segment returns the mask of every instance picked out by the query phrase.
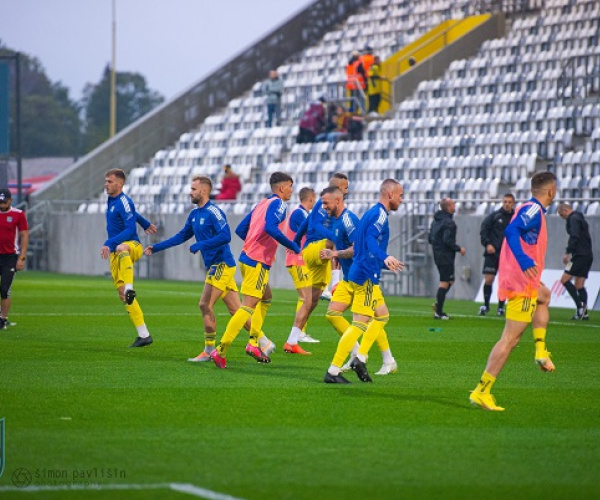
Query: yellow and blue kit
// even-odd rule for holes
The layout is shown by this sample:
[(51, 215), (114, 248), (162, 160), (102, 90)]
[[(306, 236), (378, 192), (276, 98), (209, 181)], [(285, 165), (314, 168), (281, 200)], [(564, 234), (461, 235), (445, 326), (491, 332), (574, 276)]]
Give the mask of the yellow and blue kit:
[(109, 247), (110, 251), (114, 252), (117, 246), (126, 241), (139, 241), (137, 230), (136, 223), (140, 224), (145, 230), (152, 224), (136, 212), (134, 202), (126, 195), (122, 192), (119, 196), (113, 197), (109, 196), (107, 201), (106, 224), (108, 238), (105, 242), (104, 245)]
[(159, 252), (168, 248), (179, 245), (195, 236), (196, 242), (190, 246), (190, 251), (194, 253), (201, 252), (204, 264), (207, 270), (214, 264), (223, 263), (234, 268), (235, 262), (229, 244), (231, 237), (230, 229), (224, 212), (214, 204), (209, 201), (204, 206), (195, 208), (191, 211), (182, 230), (172, 237), (157, 244), (153, 245), (153, 253)]
[[(346, 208), (338, 218), (334, 220), (332, 229), (334, 236), (333, 242), (335, 246), (336, 250), (344, 250), (353, 245), (357, 228), (359, 223), (359, 219), (354, 213), (347, 209)], [(344, 280), (348, 279), (349, 272), (354, 258), (348, 259), (339, 259), (343, 274)]]
[(368, 210), (363, 216), (358, 225), (354, 242), (354, 260), (349, 272), (348, 280), (360, 285), (369, 279), (374, 285), (378, 285), (381, 274), (381, 269), (385, 266), (384, 262), (387, 257), (387, 248), (389, 240), (389, 233), (388, 212), (382, 204), (378, 203)]

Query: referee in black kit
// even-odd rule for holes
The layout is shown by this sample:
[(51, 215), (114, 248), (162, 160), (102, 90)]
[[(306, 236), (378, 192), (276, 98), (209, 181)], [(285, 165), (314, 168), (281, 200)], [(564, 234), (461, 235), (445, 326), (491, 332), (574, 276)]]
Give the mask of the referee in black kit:
[[(569, 238), (563, 261), (566, 265), (561, 281), (576, 304), (576, 314), (571, 318), (575, 320), (589, 320), (587, 305), (588, 297), (585, 283), (593, 262), (592, 243), (588, 224), (582, 213), (573, 210), (572, 206), (567, 203), (561, 203), (557, 211), (560, 217), (566, 220), (566, 228)], [(571, 278), (575, 278), (573, 283)]]

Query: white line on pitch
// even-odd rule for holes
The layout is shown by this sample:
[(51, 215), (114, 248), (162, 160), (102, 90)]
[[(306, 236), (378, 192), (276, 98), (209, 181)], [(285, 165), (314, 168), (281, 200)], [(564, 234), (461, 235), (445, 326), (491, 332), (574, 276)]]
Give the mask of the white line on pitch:
[(140, 490), (163, 489), (168, 489), (208, 500), (243, 500), (240, 498), (220, 493), (190, 484), (184, 483), (157, 483), (153, 484), (95, 484), (85, 485), (81, 484), (61, 485), (45, 485), (21, 487), (9, 486), (4, 486), (0, 487), (0, 492), (21, 492), (26, 493), (30, 492), (53, 491), (71, 491), (94, 490)]
[[(113, 317), (124, 316), (123, 312), (91, 312), (71, 313), (50, 312), (40, 313), (30, 312), (17, 315), (23, 317), (102, 317), (109, 316)], [(402, 317), (424, 317), (431, 316), (431, 313), (423, 311), (389, 308), (389, 312), (398, 314), (398, 319), (402, 319)], [(576, 322), (560, 322), (551, 320), (550, 324), (565, 326), (577, 326), (577, 328), (586, 328), (599, 329), (600, 325), (580, 321)], [(196, 312), (180, 313), (169, 313), (168, 317), (200, 317), (200, 313)], [(293, 317), (293, 312), (281, 313), (268, 311), (267, 317)], [(165, 316), (166, 313), (144, 312), (144, 316), (153, 317), (158, 317)], [(473, 315), (459, 314), (453, 314), (453, 318), (468, 318), (473, 319), (478, 317)], [(504, 321), (504, 318), (498, 317), (492, 317), (481, 321), (494, 322)], [(230, 317), (230, 313), (215, 313), (219, 317)], [(440, 325), (444, 324), (450, 325), (455, 322), (440, 322)]]
[(202, 498), (209, 500), (242, 500), (242, 499), (228, 495), (201, 488), (191, 484), (171, 483), (170, 485), (170, 489), (180, 492), (189, 494), (197, 497)]

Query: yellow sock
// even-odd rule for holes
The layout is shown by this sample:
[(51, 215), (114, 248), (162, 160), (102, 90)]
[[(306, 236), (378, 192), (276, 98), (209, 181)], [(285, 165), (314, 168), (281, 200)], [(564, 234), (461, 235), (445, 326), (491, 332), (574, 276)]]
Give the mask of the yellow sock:
[(254, 309), (242, 305), (231, 318), (217, 348), (219, 355), (225, 357), (227, 350), (231, 344), (233, 342), (248, 319), (253, 315)]
[(546, 345), (545, 341), (546, 335), (546, 328), (533, 328), (533, 334), (535, 345), (536, 357), (545, 357), (546, 349)]
[(118, 254), (118, 270), (120, 281), (127, 285), (129, 284), (133, 284), (134, 278), (133, 263), (130, 254), (127, 250)]
[(491, 391), (491, 389), (497, 378), (490, 374), (486, 370), (481, 377), (480, 381), (475, 390), (477, 392), (489, 394)]
[(376, 339), (376, 341), (380, 350), (380, 352), (383, 352), (390, 349), (388, 338), (386, 333), (385, 330), (382, 330)]
[(251, 328), (249, 334), (249, 342), (254, 346), (258, 347), (258, 341), (264, 334), (262, 331), (262, 327), (268, 310), (271, 304), (271, 300), (261, 300), (258, 305), (255, 309), (252, 315), (251, 322)]
[(350, 326), (349, 322), (343, 317), (343, 313), (340, 311), (328, 310), (326, 314), (326, 318), (331, 324), (341, 337), (344, 333)]
[(205, 347), (210, 347), (214, 348), (214, 347), (216, 343), (216, 332), (206, 332), (204, 333), (205, 343)]
[[(296, 310), (296, 314), (298, 312), (304, 303), (304, 300), (299, 298), (297, 302)], [(305, 332), (306, 330), (306, 324), (308, 323), (306, 323), (301, 327), (302, 332)]]
[(384, 330), (385, 326), (389, 319), (389, 315), (385, 315), (387, 316), (376, 317), (370, 322), (361, 342), (358, 354), (367, 357), (370, 349), (375, 341)]
[(133, 323), (136, 328), (145, 324), (143, 313), (137, 299), (130, 305), (124, 305)]
[(339, 340), (337, 349), (332, 362), (333, 365), (340, 368), (351, 351), (354, 345), (360, 337), (367, 329), (367, 323), (361, 322), (353, 322)]

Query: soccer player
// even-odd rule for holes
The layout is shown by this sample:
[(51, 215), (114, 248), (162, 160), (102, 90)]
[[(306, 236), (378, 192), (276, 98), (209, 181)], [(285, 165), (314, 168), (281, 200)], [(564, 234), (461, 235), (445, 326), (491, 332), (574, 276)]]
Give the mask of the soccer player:
[[(353, 260), (353, 245), (359, 218), (344, 206), (344, 201), (342, 193), (338, 188), (328, 187), (321, 192), (322, 205), (334, 222), (332, 227), (335, 238), (333, 242), (336, 250), (326, 249), (321, 251), (321, 259), (338, 259), (344, 277), (337, 285), (326, 313), (326, 317), (340, 336), (351, 326), (342, 314), (352, 305), (353, 293), (352, 288), (347, 279)], [(397, 365), (391, 353), (386, 332), (382, 331), (376, 340), (379, 345), (384, 361), (382, 367), (375, 375), (384, 375), (397, 372)], [(351, 370), (351, 364), (358, 352), (359, 345), (357, 341), (354, 345), (350, 359), (341, 369), (342, 373)]]
[(451, 319), (443, 310), (446, 296), (455, 279), (455, 255), (458, 251), (461, 255), (465, 255), (466, 249), (456, 243), (456, 234), (457, 228), (453, 218), (456, 209), (454, 200), (449, 198), (441, 199), (440, 206), (440, 210), (434, 214), (434, 219), (430, 227), (429, 242), (433, 246), (434, 261), (438, 270), (440, 277), (439, 287), (437, 292), (436, 301), (433, 305), (434, 309), (434, 319), (447, 320)]
[(396, 179), (385, 179), (381, 185), (379, 203), (368, 210), (360, 221), (356, 231), (353, 249), (354, 253), (354, 260), (350, 268), (347, 283), (353, 296), (351, 309), (353, 314), (353, 322), (342, 335), (332, 362), (324, 377), (324, 383), (350, 383), (341, 373), (341, 368), (346, 358), (361, 335), (363, 336), (357, 356), (351, 363), (351, 367), (363, 382), (372, 382), (366, 366), (367, 357), (371, 346), (383, 331), (389, 319), (389, 313), (379, 286), (379, 280), (382, 268), (386, 267), (394, 272), (402, 271), (404, 264), (392, 256), (387, 254), (387, 247), (389, 240), (389, 230), (388, 215), (390, 211), (396, 211), (402, 202), (403, 196), (403, 187)]
[(11, 292), (12, 284), (16, 272), (24, 270), (29, 236), (27, 219), (25, 214), (22, 210), (12, 207), (12, 195), (9, 189), (3, 187), (0, 191), (0, 311), (0, 330), (5, 330), (10, 323), (8, 317), (12, 303)]
[(544, 267), (547, 243), (547, 232), (545, 216), (546, 209), (552, 202), (556, 194), (556, 176), (550, 172), (537, 172), (531, 179), (532, 198), (518, 208), (506, 230), (506, 237), (501, 250), (498, 275), (500, 300), (507, 300), (505, 326), (500, 339), (491, 350), (486, 367), (478, 385), (472, 392), (470, 398), (471, 403), (487, 410), (504, 411), (504, 408), (497, 405), (491, 391), (493, 385), (528, 325), (532, 323), (535, 346), (535, 361), (544, 373), (556, 370), (545, 344), (546, 330), (549, 319), (549, 309), (550, 291), (541, 281), (541, 275)]
[[(298, 230), (294, 242), (298, 244), (306, 233), (306, 240), (303, 247), (302, 256), (308, 268), (311, 282), (311, 289), (308, 295), (309, 300), (305, 300), (301, 308), (297, 311), (294, 322), (287, 341), (284, 345), (284, 351), (291, 354), (309, 355), (311, 354), (298, 345), (302, 330), (312, 312), (317, 306), (323, 290), (326, 288), (331, 278), (331, 260), (321, 260), (320, 252), (327, 247), (328, 241), (332, 241), (334, 237), (330, 227), (331, 222), (328, 217), (327, 213), (322, 207), (322, 201), (318, 200), (309, 216)], [(348, 191), (348, 177), (342, 173), (334, 173), (328, 185), (339, 188), (345, 196)]]
[[(226, 217), (222, 210), (211, 202), (212, 181), (206, 176), (195, 176), (192, 180), (190, 190), (191, 202), (197, 206), (190, 213), (182, 230), (167, 240), (148, 246), (144, 252), (147, 256), (181, 244), (193, 237), (197, 241), (189, 248), (192, 253), (201, 252), (206, 271), (206, 280), (199, 304), (204, 323), (204, 350), (197, 356), (188, 360), (192, 362), (205, 362), (211, 360), (210, 353), (215, 349), (216, 337), (216, 317), (214, 313), (214, 304), (221, 297), (232, 316), (241, 305), (235, 280), (236, 265), (230, 249), (231, 233)], [(274, 349), (274, 345), (268, 339), (261, 336), (261, 343), (270, 354)], [(249, 321), (245, 327), (250, 328)]]
[(101, 249), (101, 257), (109, 260), (112, 278), (120, 299), (123, 303), (137, 331), (138, 337), (129, 347), (141, 347), (149, 345), (153, 342), (145, 323), (143, 313), (136, 297), (136, 293), (133, 288), (134, 274), (134, 263), (141, 258), (143, 251), (137, 232), (136, 223), (140, 223), (147, 233), (151, 234), (156, 232), (156, 227), (138, 214), (132, 200), (122, 192), (126, 177), (125, 172), (120, 169), (111, 169), (105, 175), (105, 190), (108, 195), (106, 216), (108, 237)]
[[(303, 259), (301, 254), (294, 253), (291, 249), (286, 249), (286, 267), (292, 278), (298, 294), (298, 299), (296, 312), (300, 309), (306, 300), (310, 300), (311, 284), (309, 271)], [(287, 221), (285, 234), (291, 240), (293, 240), (299, 228), (308, 216), (316, 201), (316, 195), (314, 189), (308, 187), (304, 187), (299, 191), (300, 204), (291, 214)], [(308, 342), (315, 341), (305, 331), (306, 325), (305, 325), (299, 338), (299, 342)]]
[[(483, 219), (480, 230), (480, 240), (485, 249), (484, 254), (484, 263), (483, 267), (484, 283), (483, 291), (484, 299), (484, 305), (480, 307), (479, 316), (485, 316), (490, 310), (490, 302), (492, 291), (492, 286), (496, 276), (501, 248), (504, 240), (504, 232), (506, 227), (514, 214), (515, 198), (510, 192), (503, 196), (501, 208), (493, 212)], [(504, 316), (504, 301), (500, 301), (498, 305), (497, 316)]]
[[(571, 319), (578, 320), (589, 320), (587, 305), (588, 297), (585, 283), (592, 265), (593, 260), (592, 243), (588, 224), (582, 213), (574, 211), (569, 203), (561, 203), (558, 208), (558, 213), (560, 217), (566, 220), (566, 228), (569, 238), (563, 261), (566, 266), (561, 281), (576, 305), (576, 313)], [(575, 283), (570, 282), (574, 278)]]
[[(287, 174), (282, 172), (274, 172), (270, 178), (270, 185), (273, 194), (259, 203), (240, 223), (236, 232), (245, 242), (239, 259), (243, 278), (241, 288), (243, 298), (242, 305), (231, 318), (217, 348), (210, 355), (218, 368), (226, 368), (226, 353), (247, 320), (252, 317), (250, 341), (246, 348), (246, 352), (260, 362), (270, 362), (269, 358), (260, 350), (256, 333), (261, 331), (263, 321), (271, 301), (272, 295), (269, 283), (269, 269), (274, 262), (278, 242), (299, 254), (300, 250), (298, 245), (284, 236), (281, 230), (285, 222), (287, 207), (285, 203), (290, 199), (293, 191), (293, 178)], [(254, 315), (255, 309), (259, 312)]]

